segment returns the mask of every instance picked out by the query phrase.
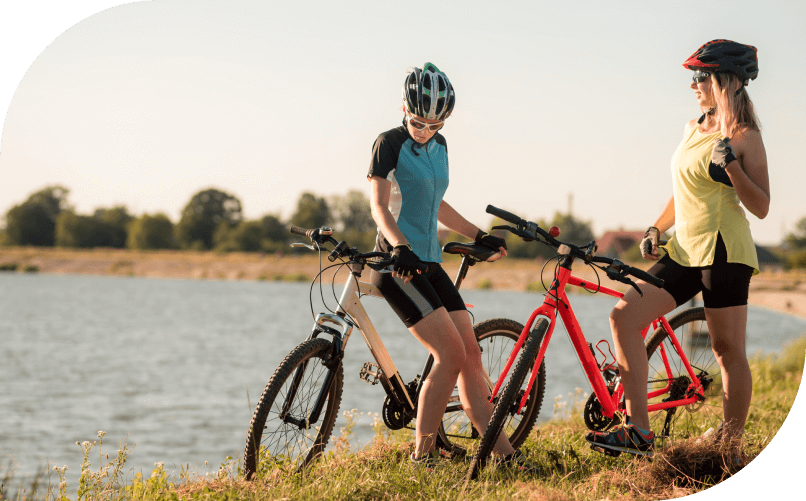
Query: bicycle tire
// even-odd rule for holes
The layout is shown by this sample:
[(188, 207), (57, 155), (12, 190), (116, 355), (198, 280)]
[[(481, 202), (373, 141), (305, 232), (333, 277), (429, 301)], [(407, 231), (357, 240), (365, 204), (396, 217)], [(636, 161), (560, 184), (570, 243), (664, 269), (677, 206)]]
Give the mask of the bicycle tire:
[[(341, 363), (334, 369), (332, 384), (322, 411), (318, 428), (309, 424), (307, 430), (296, 424), (284, 422), (280, 417), (287, 396), (297, 378), (298, 384), (289, 414), (298, 419), (307, 419), (330, 370), (324, 365), (333, 344), (327, 339), (314, 338), (303, 342), (290, 352), (279, 366), (267, 384), (256, 407), (248, 430), (243, 462), (244, 477), (250, 480), (262, 475), (271, 464), (297, 471), (301, 470), (323, 451), (331, 435), (341, 401), (343, 386), (343, 367)], [(308, 431), (316, 429), (315, 436)], [(297, 368), (302, 371), (297, 376)]]
[(503, 428), (505, 420), (511, 406), (521, 387), (528, 374), (533, 367), (539, 350), (549, 326), (548, 319), (540, 318), (527, 339), (513, 371), (493, 409), (492, 415), (467, 472), (466, 481), (476, 478), (485, 465)]
[[(703, 381), (705, 388), (705, 400), (684, 406), (675, 408), (666, 426), (668, 411), (663, 410), (650, 413), (650, 424), (659, 439), (664, 442), (701, 436), (710, 429), (717, 430), (723, 418), (722, 383), (721, 371), (711, 347), (704, 309), (699, 307), (683, 310), (669, 319), (669, 323), (695, 372)], [(685, 393), (685, 389), (691, 381), (680, 357), (670, 340), (665, 329), (661, 326), (645, 339), (649, 364), (648, 391), (663, 386), (670, 380), (678, 381), (680, 392)], [(672, 374), (666, 372), (660, 356), (659, 346), (664, 347)], [(650, 403), (662, 400), (663, 395), (650, 401)]]
[[(474, 331), (482, 353), (482, 363), (494, 386), (524, 326), (513, 320), (501, 318), (494, 318), (474, 325)], [(478, 442), (481, 437), (459, 402), (458, 394), (455, 390), (442, 421), (442, 428), (445, 434), (440, 433), (439, 437), (444, 444), (446, 449), (455, 454), (464, 455), (469, 447)], [(504, 428), (513, 447), (518, 448), (526, 439), (533, 428), (540, 411), (545, 391), (545, 363), (542, 363), (522, 414), (515, 414), (515, 405), (511, 406), (504, 423)], [(527, 380), (523, 384), (516, 396), (518, 403), (525, 390)]]

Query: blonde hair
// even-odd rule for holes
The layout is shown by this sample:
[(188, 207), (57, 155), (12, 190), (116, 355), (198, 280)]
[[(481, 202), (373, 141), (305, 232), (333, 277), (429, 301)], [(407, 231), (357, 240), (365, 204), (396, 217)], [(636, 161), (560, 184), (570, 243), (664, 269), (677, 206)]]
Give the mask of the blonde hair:
[[(742, 130), (761, 130), (760, 122), (755, 112), (754, 106), (742, 81), (735, 74), (723, 72), (718, 73), (714, 72), (711, 76), (711, 92), (715, 104), (716, 116), (719, 122), (722, 135), (729, 138)], [(737, 94), (737, 83), (739, 90)]]

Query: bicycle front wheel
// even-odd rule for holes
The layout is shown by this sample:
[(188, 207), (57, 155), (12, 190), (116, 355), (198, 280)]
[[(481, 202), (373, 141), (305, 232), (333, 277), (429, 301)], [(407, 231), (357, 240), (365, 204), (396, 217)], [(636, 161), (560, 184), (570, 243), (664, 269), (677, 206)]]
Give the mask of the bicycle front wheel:
[(658, 438), (666, 442), (675, 440), (701, 436), (710, 429), (717, 430), (723, 417), (722, 374), (711, 347), (711, 341), (703, 307), (685, 309), (669, 319), (669, 323), (684, 352), (680, 354), (673, 345), (667, 331), (661, 326), (647, 338), (646, 343), (649, 367), (648, 393), (667, 387), (666, 392), (650, 400), (650, 404), (666, 400), (670, 401), (692, 396), (700, 389), (692, 386), (692, 379), (683, 362), (683, 356), (687, 359), (695, 375), (700, 379), (705, 398), (691, 404), (650, 413), (650, 423)]
[[(489, 377), (487, 391), (491, 393), (523, 329), (523, 325), (510, 319), (495, 318), (474, 325), (474, 331), (481, 350), (484, 370)], [(525, 392), (528, 379), (522, 383), (515, 396), (516, 404), (511, 406), (505, 416), (503, 427), (513, 447), (517, 448), (524, 442), (534, 425), (541, 407), (545, 389), (545, 363), (542, 363), (536, 381), (531, 390), (526, 404), (520, 415), (515, 413), (517, 405)], [(458, 392), (454, 391), (442, 420), (442, 424), (449, 447), (455, 453), (463, 453), (481, 438), (477, 430), (472, 424), (459, 401)]]
[[(264, 474), (270, 467), (278, 467), (296, 471), (304, 467), (324, 450), (332, 432), (340, 404), (343, 386), (343, 368), (341, 362), (332, 370), (325, 365), (332, 346), (329, 340), (316, 338), (301, 343), (285, 358), (269, 381), (259, 401), (248, 430), (243, 462), (244, 475), (248, 480)], [(318, 418), (312, 422), (312, 412), (321, 395), (325, 400)]]
[[(541, 317), (526, 341), (509, 379), (504, 386), (493, 409), (491, 418), (480, 442), (467, 473), (466, 480), (474, 479), (485, 464), (495, 445), (514, 406), (518, 405), (517, 397), (524, 382), (534, 366), (538, 352), (549, 326), (549, 321)], [(539, 372), (543, 370), (542, 362)]]

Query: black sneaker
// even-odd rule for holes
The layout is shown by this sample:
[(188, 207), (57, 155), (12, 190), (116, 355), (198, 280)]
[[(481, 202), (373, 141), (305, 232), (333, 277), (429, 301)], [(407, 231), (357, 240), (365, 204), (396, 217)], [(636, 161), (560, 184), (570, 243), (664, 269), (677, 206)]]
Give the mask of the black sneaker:
[(651, 456), (654, 452), (654, 433), (651, 431), (645, 431), (630, 422), (609, 432), (591, 432), (587, 434), (585, 438), (591, 445), (592, 449), (614, 457), (619, 455), (624, 452), (638, 456)]
[(538, 467), (529, 461), (525, 455), (521, 451), (516, 449), (513, 453), (507, 455), (500, 459), (499, 466), (509, 468), (515, 469), (521, 472), (535, 475), (539, 473)]

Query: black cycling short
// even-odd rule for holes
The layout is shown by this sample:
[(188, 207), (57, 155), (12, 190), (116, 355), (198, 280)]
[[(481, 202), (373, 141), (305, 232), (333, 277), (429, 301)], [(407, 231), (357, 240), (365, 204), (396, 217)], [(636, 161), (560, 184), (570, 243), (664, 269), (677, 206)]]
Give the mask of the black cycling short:
[(718, 235), (713, 265), (704, 267), (686, 267), (675, 262), (667, 254), (647, 271), (651, 274), (657, 276), (665, 281), (664, 289), (672, 295), (678, 307), (692, 299), (697, 293), (702, 292), (704, 306), (708, 308), (721, 308), (747, 305), (750, 280), (754, 272), (753, 268), (744, 264), (727, 262), (727, 253), (725, 245), (720, 235)]
[(455, 286), (443, 268), (437, 263), (429, 263), (429, 271), (421, 274), (415, 274), (411, 281), (407, 284), (400, 278), (396, 278), (390, 273), (379, 273), (372, 270), (369, 282), (378, 287), (389, 304), (407, 327), (411, 327), (433, 311), (444, 306), (448, 312), (462, 310), (466, 310), (464, 302)]

